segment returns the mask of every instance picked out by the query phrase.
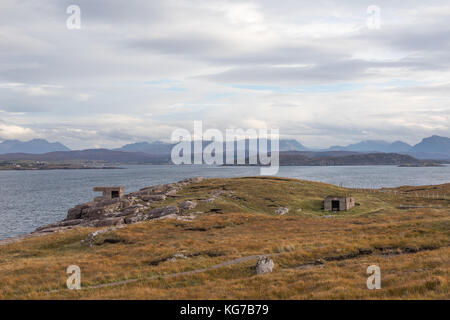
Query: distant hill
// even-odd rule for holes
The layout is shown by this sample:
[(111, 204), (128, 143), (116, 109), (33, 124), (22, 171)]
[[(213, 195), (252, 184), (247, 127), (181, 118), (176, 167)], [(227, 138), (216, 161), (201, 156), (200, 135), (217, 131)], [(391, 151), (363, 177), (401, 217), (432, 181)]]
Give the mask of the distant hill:
[(163, 154), (165, 155), (169, 155), (173, 146), (173, 144), (166, 143), (159, 141), (148, 143), (150, 142), (141, 142), (130, 144), (125, 145), (119, 148), (113, 149), (114, 151), (137, 152), (141, 152), (151, 154), (159, 155)]
[(290, 140), (280, 140), (279, 147), (280, 151), (305, 151), (310, 150), (307, 148), (299, 142), (296, 140), (292, 139)]
[(407, 155), (392, 153), (383, 153), (355, 154), (335, 156), (320, 156), (318, 153), (309, 155), (307, 153), (291, 152), (280, 153), (280, 165), (287, 166), (330, 166), (353, 165), (398, 165), (402, 164), (419, 165), (424, 163), (422, 161)]
[(421, 142), (417, 144), (413, 147), (413, 151), (416, 152), (439, 153), (450, 154), (450, 138), (433, 135), (433, 136), (428, 138), (424, 138)]
[(420, 159), (450, 159), (450, 138), (434, 135), (424, 139), (419, 143), (414, 146), (412, 150), (409, 154)]
[(43, 154), (45, 153), (57, 151), (70, 151), (70, 149), (62, 144), (58, 142), (51, 143), (46, 140), (42, 139), (35, 139), (28, 141), (10, 140), (6, 140), (0, 143), (0, 154), (15, 153)]
[(330, 151), (344, 151), (365, 152), (371, 152), (400, 153), (404, 153), (412, 151), (412, 146), (408, 144), (401, 141), (396, 141), (392, 143), (380, 140), (366, 140), (368, 141), (363, 141), (355, 144), (351, 144), (347, 146), (334, 146), (327, 149)]

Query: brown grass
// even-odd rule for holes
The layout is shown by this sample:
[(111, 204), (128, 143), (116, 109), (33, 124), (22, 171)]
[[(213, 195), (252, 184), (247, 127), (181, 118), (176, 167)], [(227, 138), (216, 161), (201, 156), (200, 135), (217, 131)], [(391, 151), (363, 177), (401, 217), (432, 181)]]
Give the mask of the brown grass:
[[(167, 200), (167, 204), (188, 199), (197, 201), (200, 205), (191, 211), (202, 211), (194, 221), (164, 220), (146, 222), (109, 232), (98, 237), (93, 247), (82, 246), (79, 242), (95, 229), (80, 228), (63, 233), (28, 239), (0, 247), (0, 299), (51, 299), (328, 299), (449, 299), (450, 238), (449, 199), (424, 200), (440, 209), (398, 210), (397, 206), (407, 203), (420, 203), (423, 199), (413, 201), (406, 195), (396, 195), (381, 192), (371, 193), (340, 188), (326, 184), (287, 179), (240, 178), (236, 179), (211, 179), (187, 187), (175, 198)], [(270, 254), (275, 263), (274, 273), (255, 276), (254, 266), (256, 259), (196, 274), (168, 277), (163, 276), (181, 272), (211, 267), (225, 261), (246, 256)], [(333, 216), (320, 210), (320, 201), (325, 195), (338, 194), (352, 194), (360, 205), (351, 211)], [(83, 291), (71, 291), (65, 288), (67, 266), (73, 264), (81, 266)], [(382, 290), (368, 290), (366, 286), (366, 267), (372, 264), (380, 265), (382, 275)], [(141, 279), (134, 283), (91, 289), (87, 287), (115, 282), (125, 279)], [(278, 217), (272, 213), (278, 207), (290, 207), (290, 214)], [(223, 190), (214, 203), (201, 202), (216, 190)], [(449, 195), (450, 185), (438, 186), (441, 194)], [(169, 260), (176, 253), (183, 253), (188, 259)], [(314, 264), (318, 259), (324, 261), (324, 265)]]

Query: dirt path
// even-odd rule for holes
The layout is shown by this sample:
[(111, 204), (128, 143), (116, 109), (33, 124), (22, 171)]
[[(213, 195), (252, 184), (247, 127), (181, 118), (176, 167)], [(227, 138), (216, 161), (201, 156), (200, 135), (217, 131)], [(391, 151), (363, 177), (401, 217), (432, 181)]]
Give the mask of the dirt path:
[(247, 256), (231, 260), (226, 261), (210, 267), (204, 268), (188, 271), (170, 274), (148, 277), (141, 279), (130, 279), (121, 281), (86, 287), (86, 289), (99, 288), (118, 285), (126, 284), (134, 282), (141, 280), (151, 280), (160, 278), (164, 279), (169, 278), (180, 276), (184, 276), (196, 274), (212, 270), (237, 264), (265, 256), (270, 256), (268, 255), (250, 255), (252, 256)]
[[(106, 287), (122, 285), (133, 283), (144, 280), (165, 279), (180, 276), (184, 276), (196, 274), (216, 269), (233, 265), (252, 260), (260, 259), (261, 257), (276, 256), (282, 253), (275, 253), (277, 254), (257, 255), (252, 255), (226, 261), (210, 267), (204, 268), (188, 271), (169, 274), (164, 275), (160, 275), (142, 278), (136, 278), (119, 281), (112, 282), (96, 285), (82, 287), (81, 290), (102, 288)], [(61, 291), (67, 289), (59, 289), (55, 290), (48, 291), (45, 293), (53, 293)]]

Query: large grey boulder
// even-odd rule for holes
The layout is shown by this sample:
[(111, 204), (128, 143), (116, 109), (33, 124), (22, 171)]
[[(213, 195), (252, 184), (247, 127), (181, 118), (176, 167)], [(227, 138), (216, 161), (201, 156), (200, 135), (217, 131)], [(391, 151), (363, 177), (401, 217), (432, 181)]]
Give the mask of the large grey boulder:
[(94, 204), (92, 203), (84, 203), (86, 204), (82, 204), (75, 206), (75, 207), (68, 210), (68, 212), (67, 216), (65, 220), (73, 220), (82, 218), (83, 213), (86, 213), (89, 208)]
[(273, 260), (267, 257), (261, 257), (258, 261), (256, 265), (256, 272), (258, 275), (267, 273), (271, 273), (273, 269), (274, 265), (274, 264)]

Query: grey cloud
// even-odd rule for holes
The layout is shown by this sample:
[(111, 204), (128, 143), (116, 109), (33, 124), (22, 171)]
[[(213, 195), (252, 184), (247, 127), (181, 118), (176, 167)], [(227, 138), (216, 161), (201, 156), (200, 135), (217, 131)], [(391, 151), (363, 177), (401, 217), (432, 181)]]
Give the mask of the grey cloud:
[[(34, 1), (4, 0), (0, 2), (0, 83), (21, 83), (27, 86), (59, 86), (52, 94), (33, 95), (29, 92), (0, 87), (0, 116), (8, 121), (8, 128), (22, 132), (19, 127), (31, 128), (39, 135), (56, 140), (60, 138), (71, 147), (99, 145), (110, 146), (130, 140), (166, 139), (174, 126), (188, 127), (194, 119), (204, 119), (224, 127), (238, 124), (246, 116), (278, 124), (291, 136), (299, 135), (321, 144), (321, 137), (330, 142), (335, 138), (353, 142), (363, 137), (376, 136), (393, 137), (426, 135), (432, 133), (448, 135), (448, 125), (440, 124), (434, 130), (425, 128), (437, 117), (447, 117), (449, 108), (445, 97), (450, 81), (450, 30), (448, 26), (448, 0), (418, 1), (376, 1), (382, 10), (383, 23), (381, 30), (368, 30), (365, 26), (365, 10), (373, 1), (359, 0), (338, 1), (320, 0), (312, 2), (292, 0), (277, 2), (270, 0), (251, 1), (250, 9), (240, 7), (243, 1), (154, 1), (76, 0), (82, 11), (82, 30), (70, 31), (66, 29), (66, 7), (75, 1), (63, 0)], [(390, 82), (399, 78), (420, 81), (425, 78), (429, 85), (379, 89), (384, 98), (378, 105), (378, 93), (365, 88), (341, 98), (338, 94), (317, 95), (304, 102), (307, 93), (287, 95), (236, 89), (226, 84), (270, 85), (279, 86), (351, 83)], [(317, 109), (327, 109), (331, 112), (341, 109), (361, 111), (339, 125), (315, 115)], [(148, 84), (173, 78), (184, 91), (169, 91), (167, 86)], [(269, 107), (274, 104), (282, 106), (294, 106), (284, 113), (278, 108)], [(124, 121), (104, 119), (111, 114), (124, 117)], [(402, 122), (389, 121), (390, 117), (415, 123), (409, 127)], [(430, 110), (430, 114), (421, 113), (416, 109)], [(303, 120), (301, 112), (306, 112), (310, 117)], [(145, 121), (145, 114), (152, 114), (151, 120)], [(368, 110), (360, 107), (367, 103), (371, 106)], [(192, 106), (171, 109), (173, 105)], [(10, 115), (21, 112), (25, 115)]]
[(270, 84), (307, 84), (328, 83), (355, 80), (360, 80), (371, 75), (367, 72), (367, 68), (374, 65), (374, 64), (358, 60), (347, 60), (334, 63), (320, 64), (310, 67), (285, 67), (263, 66), (233, 68), (224, 72), (212, 75), (206, 76), (206, 78), (221, 82), (232, 83), (247, 83)]

